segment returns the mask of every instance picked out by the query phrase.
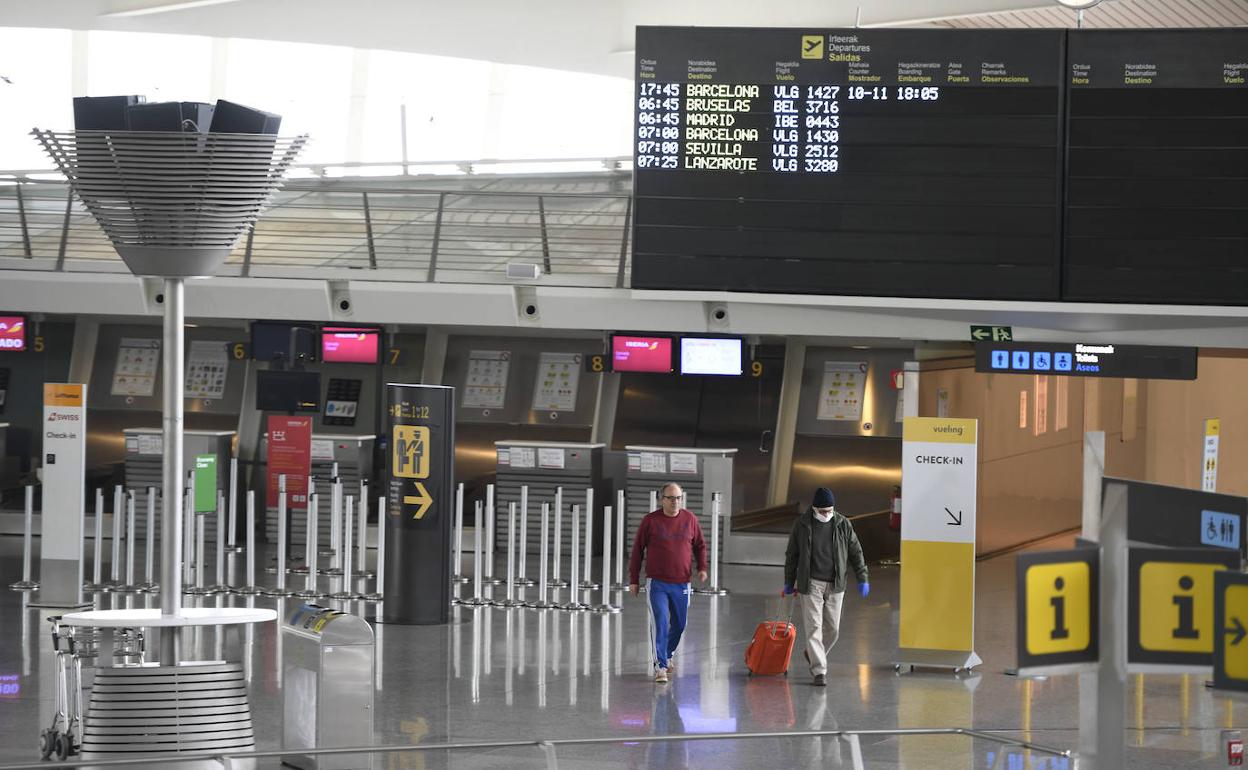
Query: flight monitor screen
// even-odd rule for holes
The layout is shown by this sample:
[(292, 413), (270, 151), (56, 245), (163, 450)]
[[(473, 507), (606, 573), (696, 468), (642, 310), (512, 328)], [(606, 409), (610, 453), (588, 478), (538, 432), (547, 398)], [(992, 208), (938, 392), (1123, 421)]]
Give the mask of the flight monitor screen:
[(322, 360), (326, 362), (375, 364), (378, 360), (379, 342), (379, 330), (375, 328), (335, 327), (327, 327), (322, 329)]
[(680, 374), (685, 375), (719, 375), (738, 376), (743, 374), (743, 341), (738, 338), (721, 338), (681, 337), (680, 342)]
[(975, 298), (1056, 299), (1059, 293), (1063, 30), (742, 29), (639, 27), (636, 40), (634, 287)]
[(1069, 120), (1065, 272), (1066, 298), (1075, 300), (1234, 304), (1248, 303), (1248, 105), (1248, 31), (1231, 29), (1070, 31), (1068, 44)]
[(975, 346), (976, 372), (985, 373), (1157, 379), (1195, 380), (1197, 376), (1197, 348), (1126, 345), (1102, 343), (977, 342)]
[(672, 337), (638, 336), (617, 334), (611, 336), (613, 372), (671, 373), (673, 369), (672, 363), (673, 343)]
[(25, 351), (27, 347), (26, 317), (18, 315), (0, 315), (0, 351), (16, 352)]
[(262, 411), (287, 412), (315, 412), (319, 410), (320, 396), (320, 374), (316, 372), (281, 370), (261, 370), (257, 372), (255, 408)]
[(287, 362), (297, 361), (307, 362), (316, 360), (316, 351), (318, 332), (313, 325), (266, 322), (253, 322), (251, 326), (251, 337), (252, 359), (260, 361), (272, 361), (280, 359)]

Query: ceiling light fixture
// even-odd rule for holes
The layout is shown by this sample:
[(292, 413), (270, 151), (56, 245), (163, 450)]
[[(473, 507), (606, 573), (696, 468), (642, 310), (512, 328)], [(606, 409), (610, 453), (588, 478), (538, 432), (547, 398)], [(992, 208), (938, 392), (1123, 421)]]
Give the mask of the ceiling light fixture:
[(181, 0), (177, 2), (166, 3), (129, 10), (111, 12), (100, 14), (101, 17), (121, 18), (143, 16), (229, 3), (237, 2), (240, 0)]

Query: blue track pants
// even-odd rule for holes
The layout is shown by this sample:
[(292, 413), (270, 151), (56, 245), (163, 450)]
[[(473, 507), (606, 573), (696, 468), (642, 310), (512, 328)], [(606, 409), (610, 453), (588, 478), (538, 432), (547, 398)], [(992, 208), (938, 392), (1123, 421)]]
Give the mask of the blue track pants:
[(655, 647), (655, 660), (657, 667), (666, 668), (672, 655), (676, 650), (686, 626), (691, 590), (690, 583), (670, 583), (654, 579), (648, 579), (648, 598), (650, 605), (650, 618)]

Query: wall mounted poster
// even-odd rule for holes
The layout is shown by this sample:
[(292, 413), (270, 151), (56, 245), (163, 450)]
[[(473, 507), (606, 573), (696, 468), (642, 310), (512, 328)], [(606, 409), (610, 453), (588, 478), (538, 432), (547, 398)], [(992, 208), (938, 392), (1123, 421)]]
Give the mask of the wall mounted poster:
[(581, 355), (573, 353), (544, 352), (540, 354), (532, 407), (535, 411), (575, 411), (581, 364)]
[(154, 394), (155, 382), (160, 359), (161, 342), (157, 339), (133, 338), (121, 338), (110, 393), (114, 396), (132, 396), (149, 397)]
[(220, 399), (224, 397), (225, 386), (228, 364), (227, 349), (228, 343), (224, 341), (210, 341), (196, 340), (190, 342), (186, 363), (185, 398)]
[(463, 400), (461, 406), (467, 408), (489, 409), (502, 408), (505, 404), (510, 355), (510, 351), (470, 350)]
[(861, 420), (868, 367), (868, 362), (839, 362), (829, 361), (824, 363), (824, 369), (817, 416), (817, 420), (834, 421), (857, 421)]

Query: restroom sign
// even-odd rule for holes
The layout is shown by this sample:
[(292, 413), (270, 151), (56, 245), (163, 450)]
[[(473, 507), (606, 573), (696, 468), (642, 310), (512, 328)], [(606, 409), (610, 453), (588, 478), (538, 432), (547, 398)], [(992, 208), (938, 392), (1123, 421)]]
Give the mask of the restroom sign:
[(1017, 559), (1017, 663), (1020, 670), (1049, 666), (1094, 663), (1098, 660), (1099, 644), (1098, 624), (1099, 610), (1098, 550), (1093, 547), (1068, 550), (1020, 554)]
[(1128, 560), (1128, 663), (1173, 665), (1206, 668), (1212, 666), (1215, 641), (1219, 637), (1214, 618), (1215, 576), (1219, 571), (1238, 571), (1239, 553), (1220, 549), (1131, 548)]

